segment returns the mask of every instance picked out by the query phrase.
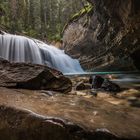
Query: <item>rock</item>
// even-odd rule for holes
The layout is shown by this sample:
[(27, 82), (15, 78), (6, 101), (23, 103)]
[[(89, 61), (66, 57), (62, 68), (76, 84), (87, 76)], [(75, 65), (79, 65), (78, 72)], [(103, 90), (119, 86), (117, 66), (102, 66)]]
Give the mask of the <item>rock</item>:
[[(18, 140), (24, 139), (29, 140), (40, 140), (38, 139), (44, 140), (48, 139), (46, 140), (57, 140), (55, 139), (62, 140), (68, 139), (71, 140), (76, 140), (77, 136), (81, 134), (82, 135), (80, 136), (85, 135), (84, 129), (77, 125), (67, 121), (60, 118), (55, 117), (39, 116), (39, 115), (29, 111), (24, 110), (20, 110), (15, 108), (3, 106), (0, 106), (0, 120), (4, 122), (3, 123), (1, 127), (2, 128), (0, 132), (0, 139), (3, 140), (15, 139)], [(7, 124), (6, 128), (4, 129), (5, 124)], [(31, 121), (33, 123), (30, 125)], [(8, 111), (8, 115), (7, 113)]]
[(72, 85), (72, 84), (69, 78), (64, 77), (62, 73), (58, 71), (53, 69), (46, 66), (34, 64), (18, 63), (11, 63), (6, 60), (0, 59), (0, 86), (11, 87), (20, 88), (31, 89), (35, 89), (39, 90), (39, 89), (59, 91), (64, 93), (67, 92), (71, 91)]
[(98, 95), (97, 91), (92, 89), (90, 92), (90, 93), (96, 97), (97, 97), (97, 93)]
[(120, 92), (121, 90), (120, 86), (112, 82), (107, 79), (105, 79), (101, 87), (103, 89), (106, 91), (115, 92)]
[(60, 41), (52, 41), (50, 44), (60, 49), (62, 49), (62, 42)]
[(76, 86), (76, 90), (84, 90), (91, 89), (91, 85), (90, 84), (82, 83), (84, 82), (79, 82)]
[(103, 92), (98, 92), (98, 96), (96, 96), (103, 99), (107, 99), (111, 97), (110, 94), (109, 94), (106, 92), (101, 91)]
[(112, 0), (88, 0), (93, 6), (93, 11), (81, 17), (79, 17), (68, 25), (64, 32), (63, 37), (63, 46), (66, 52), (73, 57), (79, 59), (83, 68), (89, 70), (89, 69), (93, 70), (104, 70), (108, 71), (117, 70), (131, 70), (140, 69), (140, 44), (140, 29), (139, 31), (140, 25), (140, 9), (138, 5), (140, 5), (140, 0), (129, 0), (125, 1), (119, 0), (116, 1)]
[(88, 95), (84, 92), (77, 91), (76, 90), (75, 95), (81, 96), (85, 96)]
[(5, 34), (5, 32), (1, 30), (0, 29), (0, 34), (3, 35)]
[(55, 95), (57, 93), (55, 93), (51, 91), (41, 90), (41, 93), (44, 93), (44, 95), (51, 96)]
[(89, 82), (91, 85), (93, 81), (93, 76), (90, 76), (89, 79), (88, 83)]
[(92, 87), (95, 89), (100, 89), (98, 88), (105, 90), (105, 91), (114, 92), (120, 92), (121, 90), (120, 86), (115, 83), (112, 82), (107, 79), (100, 76), (93, 76), (92, 79), (91, 77), (89, 81), (92, 82)]
[(56, 96), (51, 97), (45, 96), (39, 91), (20, 89), (8, 89), (0, 86), (0, 140), (47, 140), (82, 140), (136, 140), (140, 139), (140, 112), (139, 108), (122, 105), (114, 105), (103, 100), (92, 97), (88, 97), (64, 94), (59, 94)]
[(92, 83), (92, 87), (95, 89), (101, 88), (102, 85), (104, 81), (104, 80), (105, 79), (100, 76), (96, 76), (94, 77), (93, 78)]

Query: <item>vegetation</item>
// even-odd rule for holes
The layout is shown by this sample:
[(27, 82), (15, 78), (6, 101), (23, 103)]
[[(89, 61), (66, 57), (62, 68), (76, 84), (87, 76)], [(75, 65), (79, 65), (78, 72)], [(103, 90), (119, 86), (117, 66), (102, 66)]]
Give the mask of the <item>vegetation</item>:
[[(61, 33), (63, 28), (65, 24), (70, 18), (73, 15), (83, 8), (83, 6), (88, 3), (87, 2), (80, 0), (0, 0), (0, 25), (6, 27), (7, 30), (12, 33), (19, 33), (27, 35), (32, 37), (39, 38), (43, 40), (60, 40), (61, 38)], [(83, 9), (82, 13), (85, 12)]]
[[(63, 33), (69, 24), (76, 21), (81, 17), (85, 15), (85, 14), (90, 15), (91, 12), (92, 14), (93, 10), (93, 5), (92, 5), (89, 3), (87, 3), (87, 4), (83, 6), (83, 8), (76, 13), (70, 17), (69, 21), (65, 24), (63, 29), (62, 32)], [(87, 18), (85, 22), (85, 26), (88, 22), (89, 20), (87, 15)]]
[(77, 18), (89, 13), (92, 11), (93, 7), (91, 4), (88, 4), (86, 5), (78, 12), (72, 16), (71, 20), (77, 19)]

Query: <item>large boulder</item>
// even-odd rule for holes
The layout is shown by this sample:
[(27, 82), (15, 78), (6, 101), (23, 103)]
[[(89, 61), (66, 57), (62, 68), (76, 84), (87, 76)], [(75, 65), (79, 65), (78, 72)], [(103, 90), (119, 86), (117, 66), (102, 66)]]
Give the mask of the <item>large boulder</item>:
[(87, 83), (81, 82), (80, 82), (76, 85), (75, 89), (78, 90), (86, 90), (91, 89), (91, 85)]
[(68, 78), (64, 77), (62, 73), (54, 69), (50, 68), (46, 66), (34, 64), (18, 63), (11, 63), (6, 60), (0, 59), (0, 86), (11, 87), (21, 88), (30, 89), (41, 89), (58, 91), (63, 92), (67, 92), (71, 91), (72, 85), (71, 80)]

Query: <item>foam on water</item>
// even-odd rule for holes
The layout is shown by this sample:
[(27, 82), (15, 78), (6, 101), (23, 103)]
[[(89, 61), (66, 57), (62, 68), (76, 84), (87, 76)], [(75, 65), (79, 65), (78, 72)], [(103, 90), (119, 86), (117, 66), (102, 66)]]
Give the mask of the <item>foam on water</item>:
[(80, 65), (79, 61), (75, 59), (72, 59), (71, 57), (64, 53), (64, 51), (57, 48), (53, 46), (49, 45), (46, 44), (40, 41), (34, 39), (30, 39), (26, 37), (22, 36), (13, 35), (9, 34), (3, 34), (5, 35), (0, 35), (0, 57), (4, 58), (12, 62), (23, 62), (39, 64), (45, 64), (49, 66), (59, 70), (64, 73), (71, 73), (84, 72)]

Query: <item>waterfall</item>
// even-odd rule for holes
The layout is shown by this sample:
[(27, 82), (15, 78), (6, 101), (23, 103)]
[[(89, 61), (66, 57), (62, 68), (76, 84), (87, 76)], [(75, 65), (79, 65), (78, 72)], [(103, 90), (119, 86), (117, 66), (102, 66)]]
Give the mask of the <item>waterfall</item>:
[(3, 34), (5, 35), (0, 35), (0, 57), (1, 57), (10, 61), (11, 62), (24, 62), (38, 64), (46, 65), (50, 67), (54, 68), (64, 73), (74, 73), (83, 72), (78, 60), (74, 59), (73, 59), (64, 52), (64, 51), (57, 48), (51, 45), (48, 45), (38, 40), (32, 39), (22, 36), (7, 34)]

